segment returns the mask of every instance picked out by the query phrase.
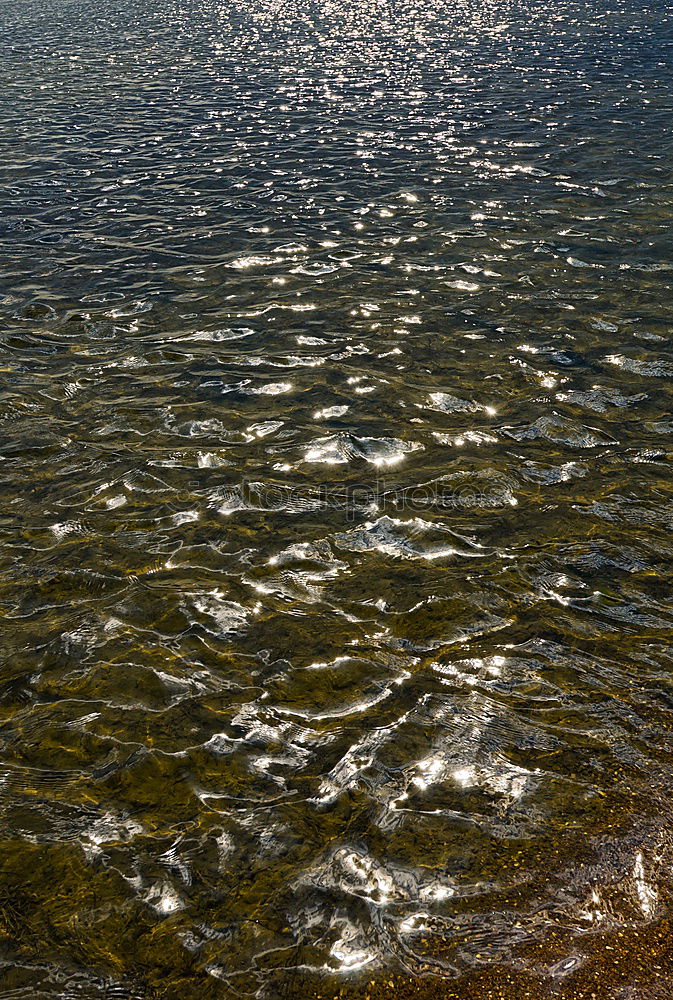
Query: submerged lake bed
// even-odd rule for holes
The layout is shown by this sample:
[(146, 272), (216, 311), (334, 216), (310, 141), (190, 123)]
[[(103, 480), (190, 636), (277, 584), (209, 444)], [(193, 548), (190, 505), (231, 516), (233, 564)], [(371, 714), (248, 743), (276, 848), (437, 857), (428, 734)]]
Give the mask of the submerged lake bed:
[(673, 979), (671, 920), (673, 755), (672, 433), (673, 9), (664, 3), (449, 4), (427, 0), (300, 2), (6, 0), (2, 13), (0, 132), (0, 496), (0, 998), (178, 998), (502, 1000), (669, 1000)]

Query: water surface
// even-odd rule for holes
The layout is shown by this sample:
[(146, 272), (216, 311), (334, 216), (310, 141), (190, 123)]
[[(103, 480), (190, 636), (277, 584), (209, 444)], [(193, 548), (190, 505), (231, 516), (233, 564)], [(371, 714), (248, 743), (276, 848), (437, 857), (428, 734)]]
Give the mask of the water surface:
[(673, 202), (673, 8), (662, 2), (446, 3), (157, 0), (4, 0), (1, 18), (0, 536), (0, 947), (3, 998), (165, 997), (186, 1000), (336, 996), (665, 998), (671, 995), (673, 604), (671, 586), (673, 349), (670, 341)]

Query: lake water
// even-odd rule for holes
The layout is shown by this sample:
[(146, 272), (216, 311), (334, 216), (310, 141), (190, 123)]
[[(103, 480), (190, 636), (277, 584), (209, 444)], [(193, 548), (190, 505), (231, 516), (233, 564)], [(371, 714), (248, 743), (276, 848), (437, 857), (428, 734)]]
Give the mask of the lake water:
[(673, 8), (659, 0), (527, 3), (204, 0), (3, 0), (0, 63), (0, 374), (0, 615), (0, 999), (169, 998), (173, 1000), (360, 998), (669, 998), (673, 987), (671, 908), (673, 852), (673, 475), (673, 237)]

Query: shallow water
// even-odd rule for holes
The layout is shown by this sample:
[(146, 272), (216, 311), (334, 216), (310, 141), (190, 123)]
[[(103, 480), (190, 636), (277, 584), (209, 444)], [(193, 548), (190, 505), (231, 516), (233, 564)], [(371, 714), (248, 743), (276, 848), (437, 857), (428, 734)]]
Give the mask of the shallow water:
[[(672, 846), (673, 600), (671, 589), (673, 347), (670, 338), (673, 201), (673, 8), (659, 2), (445, 4), (348, 0), (314, 3), (5, 0), (0, 64), (1, 283), (0, 816), (0, 997), (307, 997), (419, 979), (440, 998), (486, 971), (538, 979), (538, 996), (567, 988), (613, 936), (646, 934), (670, 915)], [(585, 995), (637, 997), (644, 988), (630, 963), (615, 990)], [(649, 969), (666, 997), (672, 979)]]

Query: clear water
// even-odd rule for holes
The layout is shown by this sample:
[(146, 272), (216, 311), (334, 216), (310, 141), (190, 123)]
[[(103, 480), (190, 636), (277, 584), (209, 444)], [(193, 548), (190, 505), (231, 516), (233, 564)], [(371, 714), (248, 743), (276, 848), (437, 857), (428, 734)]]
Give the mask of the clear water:
[(673, 7), (660, 2), (462, 3), (342, 0), (321, 3), (5, 0), (0, 13), (1, 349), (0, 998), (461, 997), (669, 997), (673, 716), (672, 441)]

